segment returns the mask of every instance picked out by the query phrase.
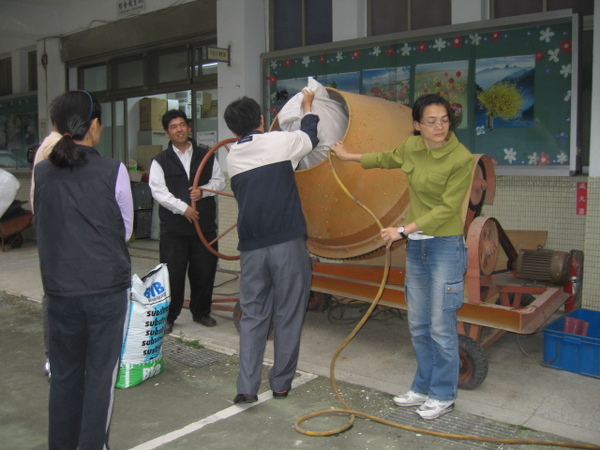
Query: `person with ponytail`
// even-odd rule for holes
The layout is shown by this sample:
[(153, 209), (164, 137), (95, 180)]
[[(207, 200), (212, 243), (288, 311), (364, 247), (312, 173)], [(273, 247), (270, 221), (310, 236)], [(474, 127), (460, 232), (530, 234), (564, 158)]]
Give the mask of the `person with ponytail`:
[(35, 224), (42, 280), (47, 303), (49, 330), (49, 355), (52, 372), (49, 401), (49, 449), (73, 448), (98, 449), (108, 448), (109, 427), (114, 397), (114, 387), (118, 371), (131, 276), (131, 263), (126, 243), (131, 236), (133, 225), (133, 203), (128, 174), (121, 162), (100, 155), (94, 148), (99, 142), (102, 131), (101, 105), (93, 95), (86, 91), (70, 91), (59, 96), (53, 103), (54, 127), (62, 136), (46, 159), (34, 166), (35, 188), (34, 194)]

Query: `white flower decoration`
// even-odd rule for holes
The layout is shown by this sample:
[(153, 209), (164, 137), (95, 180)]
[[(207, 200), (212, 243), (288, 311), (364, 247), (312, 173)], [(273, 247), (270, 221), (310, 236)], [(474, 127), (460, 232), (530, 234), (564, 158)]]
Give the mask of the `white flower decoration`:
[(541, 30), (540, 33), (540, 40), (548, 43), (550, 42), (550, 38), (554, 36), (554, 32), (549, 29), (551, 28), (546, 28), (545, 30)]
[(571, 94), (571, 90), (568, 90), (564, 97), (564, 101), (566, 102), (570, 101), (572, 93)]
[(302, 64), (307, 68), (310, 63), (310, 57), (308, 56), (304, 56), (302, 59)]
[(435, 41), (435, 43), (432, 47), (440, 51), (445, 48), (446, 48), (446, 41), (442, 38), (437, 38)]
[(568, 160), (568, 155), (564, 152), (562, 152), (557, 155), (557, 163), (562, 164), (566, 163)]
[(271, 67), (272, 69), (276, 69), (278, 65), (277, 62), (278, 61), (272, 61), (271, 63)]
[(375, 46), (377, 47), (374, 47), (373, 51), (373, 55), (378, 56), (381, 52), (381, 50), (379, 46)]
[(482, 37), (478, 34), (470, 34), (469, 37), (473, 45), (479, 45), (481, 38)]
[(564, 78), (567, 78), (572, 72), (572, 66), (573, 65), (569, 64), (565, 66), (563, 65), (560, 71), (560, 74), (564, 76)]
[(548, 50), (548, 56), (550, 61), (558, 62), (559, 61), (558, 57), (560, 50), (558, 47), (557, 49), (553, 50)]
[(277, 96), (277, 92), (274, 92), (269, 96), (271, 101), (275, 101)]
[(405, 44), (401, 47), (401, 52), (402, 56), (409, 56), (411, 52), (412, 49), (411, 48), (407, 43), (403, 43)]
[(511, 165), (516, 159), (516, 151), (512, 148), (505, 148), (504, 151), (505, 154), (504, 159), (507, 160)]
[(534, 154), (528, 155), (529, 163), (529, 165), (537, 165), (539, 157), (538, 158), (537, 152), (532, 153)]
[(338, 62), (345, 58), (343, 57), (342, 52), (337, 52), (336, 56), (335, 57), (337, 61)]
[(485, 126), (478, 126), (480, 127), (476, 127), (476, 133), (477, 135), (481, 135), (485, 134)]

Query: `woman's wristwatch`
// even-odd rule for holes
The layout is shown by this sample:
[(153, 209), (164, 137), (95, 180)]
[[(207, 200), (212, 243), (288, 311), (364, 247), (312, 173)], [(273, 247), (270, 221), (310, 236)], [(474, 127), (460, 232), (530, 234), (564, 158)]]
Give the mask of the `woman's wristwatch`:
[(400, 235), (402, 238), (403, 239), (407, 239), (408, 237), (405, 233), (405, 228), (406, 227), (402, 226), (397, 229), (397, 230)]

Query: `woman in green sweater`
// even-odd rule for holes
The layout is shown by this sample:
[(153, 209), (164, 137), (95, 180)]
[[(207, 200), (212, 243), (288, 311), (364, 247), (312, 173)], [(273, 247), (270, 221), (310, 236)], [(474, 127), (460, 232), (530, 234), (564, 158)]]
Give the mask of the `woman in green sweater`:
[(407, 261), (405, 284), (405, 294), (408, 307), (408, 321), (417, 362), (417, 370), (409, 392), (394, 397), (394, 403), (399, 406), (419, 406), (417, 412), (423, 419), (433, 419), (453, 410), (458, 387), (459, 361), (457, 323), (457, 310), (462, 306), (466, 265), (466, 251), (463, 232), (464, 222), (462, 211), (463, 202), (470, 188), (474, 160), (469, 150), (460, 143), (453, 132), (454, 114), (450, 104), (439, 95), (430, 94), (418, 97), (413, 106), (412, 115), (415, 136), (409, 137), (397, 147), (386, 152), (361, 154), (349, 153), (341, 140), (330, 149), (341, 160), (360, 162), (363, 168), (402, 169), (405, 173), (409, 185), (410, 206), (406, 216), (406, 225), (381, 229), (381, 237), (388, 249), (395, 240), (406, 239)]

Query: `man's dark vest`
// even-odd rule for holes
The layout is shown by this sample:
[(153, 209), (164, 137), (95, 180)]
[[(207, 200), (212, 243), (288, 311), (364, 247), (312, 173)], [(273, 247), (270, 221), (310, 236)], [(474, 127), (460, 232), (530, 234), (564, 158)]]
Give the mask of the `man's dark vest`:
[[(199, 146), (191, 139), (193, 151), (190, 169), (189, 179), (179, 158), (175, 153), (170, 142), (168, 148), (155, 157), (156, 162), (160, 164), (163, 169), (166, 187), (175, 197), (191, 205), (189, 188), (193, 185), (194, 178), (203, 159), (209, 150), (207, 146)], [(183, 215), (173, 213), (162, 206), (159, 206), (160, 228), (161, 235), (193, 235), (197, 233), (194, 224), (190, 223)], [(216, 230), (216, 202), (214, 196), (205, 196), (196, 205), (200, 217), (199, 222), (201, 229), (205, 234)], [(212, 177), (214, 158), (214, 153), (205, 166), (199, 179), (198, 186), (206, 185)]]
[(102, 156), (92, 147), (78, 146), (80, 150), (85, 151), (88, 163), (74, 168), (60, 168), (45, 160), (36, 165), (34, 201), (36, 233), (44, 291), (49, 295), (63, 297), (110, 294), (128, 288), (131, 282), (130, 259), (125, 240), (125, 227), (120, 208), (114, 195), (120, 162)]

